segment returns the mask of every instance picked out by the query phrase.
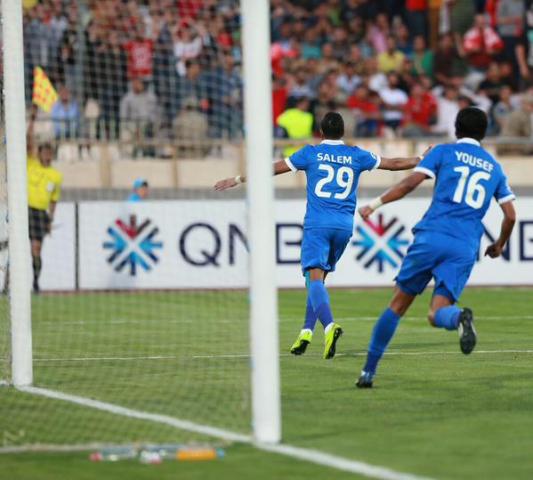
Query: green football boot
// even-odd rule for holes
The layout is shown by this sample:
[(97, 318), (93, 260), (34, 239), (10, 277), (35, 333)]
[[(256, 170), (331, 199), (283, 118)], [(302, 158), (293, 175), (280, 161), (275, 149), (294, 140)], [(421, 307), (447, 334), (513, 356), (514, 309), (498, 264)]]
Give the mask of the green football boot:
[(311, 342), (313, 335), (311, 331), (307, 330), (301, 331), (296, 340), (291, 347), (290, 352), (294, 355), (301, 355), (305, 353), (307, 347)]
[(323, 358), (326, 359), (332, 359), (335, 355), (336, 347), (336, 343), (343, 333), (343, 331), (339, 324), (333, 323), (333, 324), (329, 331), (325, 336), (325, 346)]

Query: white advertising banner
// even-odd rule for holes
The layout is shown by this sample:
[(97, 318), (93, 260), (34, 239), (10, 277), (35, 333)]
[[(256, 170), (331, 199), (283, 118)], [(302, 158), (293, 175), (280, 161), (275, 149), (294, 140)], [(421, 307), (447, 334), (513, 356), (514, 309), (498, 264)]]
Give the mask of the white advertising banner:
[[(84, 202), (79, 205), (79, 285), (81, 289), (242, 288), (247, 286), (246, 210), (244, 201), (203, 200), (199, 201), (164, 201), (137, 203), (101, 202)], [(400, 202), (383, 207), (366, 224), (358, 218), (353, 237), (337, 267), (337, 271), (328, 278), (328, 285), (347, 287), (374, 286), (391, 286), (411, 239), (411, 229), (421, 217), (429, 204), (430, 199), (406, 199)], [(470, 285), (533, 285), (533, 198), (522, 198), (517, 203), (519, 219), (510, 244), (502, 258), (494, 260), (481, 256), (470, 280)], [(300, 287), (304, 284), (299, 265), (299, 259), (305, 200), (284, 200), (276, 202), (276, 245), (277, 279), (279, 287)], [(497, 204), (493, 204), (485, 221), (486, 232), (482, 241), (482, 251), (499, 235), (501, 212)]]
[[(76, 228), (75, 203), (59, 202), (56, 208), (54, 223), (52, 225), (51, 233), (44, 238), (42, 250), (42, 269), (40, 279), (40, 288), (44, 291), (73, 291), (76, 287)], [(9, 222), (8, 224), (6, 205), (0, 206), (0, 289), (4, 287), (9, 258), (9, 252), (7, 246)], [(31, 269), (31, 262), (30, 251), (28, 251), (28, 269)]]
[(43, 241), (42, 254), (42, 270), (40, 280), (40, 286), (42, 290), (53, 290), (68, 291), (76, 289), (76, 216), (74, 203), (60, 202), (57, 205), (50, 234), (46, 236)]

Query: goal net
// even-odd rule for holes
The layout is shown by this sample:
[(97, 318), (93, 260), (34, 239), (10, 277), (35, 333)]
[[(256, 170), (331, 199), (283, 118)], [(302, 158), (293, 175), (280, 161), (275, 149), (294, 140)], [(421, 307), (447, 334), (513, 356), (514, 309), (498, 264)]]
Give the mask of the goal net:
[[(0, 300), (0, 415), (2, 419), (2, 447), (32, 447), (40, 445), (120, 444), (204, 441), (211, 434), (231, 440), (252, 433), (248, 227), (249, 210), (243, 186), (219, 194), (212, 188), (217, 179), (236, 176), (245, 165), (241, 31), (239, 2), (91, 1), (71, 2), (28, 2), (23, 14), (25, 107), (28, 129), (28, 184), (30, 245), (8, 245), (8, 228), (18, 228), (7, 215), (8, 204), (25, 200), (11, 196), (7, 202), (5, 141), (0, 147), (0, 286), (6, 289)], [(10, 303), (23, 303), (29, 292), (14, 289), (5, 272), (15, 249), (24, 249), (28, 290), (31, 286), (32, 383), (16, 386), (10, 332), (20, 319), (10, 316)], [(26, 162), (23, 155), (6, 163)], [(2, 1), (4, 19), (8, 2)]]

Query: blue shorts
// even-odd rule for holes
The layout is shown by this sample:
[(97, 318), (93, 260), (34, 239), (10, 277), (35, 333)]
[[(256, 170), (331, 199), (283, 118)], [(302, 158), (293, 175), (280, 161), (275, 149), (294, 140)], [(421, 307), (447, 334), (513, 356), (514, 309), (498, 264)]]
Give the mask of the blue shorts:
[(304, 229), (301, 251), (301, 263), (304, 274), (308, 270), (314, 268), (318, 268), (326, 272), (331, 272), (335, 270), (336, 264), (341, 257), (347, 246), (352, 235), (351, 231), (347, 230), (318, 228), (312, 228), (308, 229)]
[(434, 294), (445, 296), (454, 302), (458, 301), (470, 275), (477, 258), (477, 249), (470, 244), (445, 234), (437, 233), (421, 232), (416, 235), (413, 243), (409, 248), (403, 262), (399, 273), (396, 278), (397, 286), (404, 292), (411, 295), (418, 295), (423, 292), (432, 277), (435, 279), (435, 285)]

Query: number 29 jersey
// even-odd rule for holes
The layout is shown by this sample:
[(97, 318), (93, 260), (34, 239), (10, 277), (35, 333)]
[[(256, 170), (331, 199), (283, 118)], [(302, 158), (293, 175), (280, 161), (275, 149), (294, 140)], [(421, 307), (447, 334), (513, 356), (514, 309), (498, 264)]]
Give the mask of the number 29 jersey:
[(482, 221), (494, 197), (499, 204), (514, 200), (515, 196), (508, 184), (507, 178), (500, 164), (474, 139), (464, 138), (453, 144), (436, 145), (414, 170), (435, 179), (435, 184), (432, 203), (422, 219), (413, 230), (415, 234), (420, 231), (441, 232), (460, 239), (477, 251), (483, 231)]
[(379, 156), (354, 146), (347, 146), (340, 140), (324, 140), (317, 146), (307, 145), (285, 160), (290, 169), (294, 171), (301, 170), (305, 171), (307, 179), (307, 206), (303, 229), (318, 228), (339, 229), (353, 231), (354, 216), (356, 207), (356, 194), (360, 174), (364, 171), (376, 169), (379, 165), (381, 160)]

